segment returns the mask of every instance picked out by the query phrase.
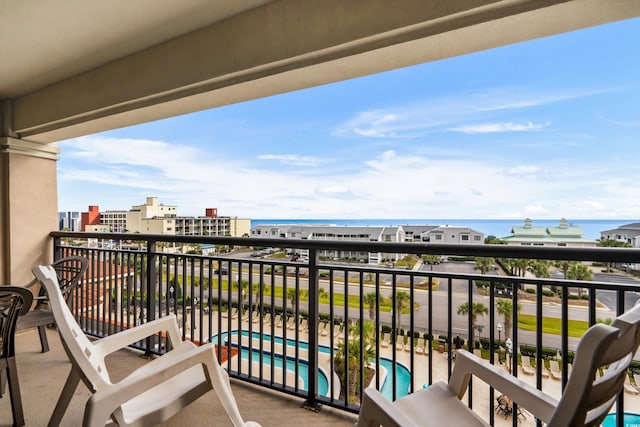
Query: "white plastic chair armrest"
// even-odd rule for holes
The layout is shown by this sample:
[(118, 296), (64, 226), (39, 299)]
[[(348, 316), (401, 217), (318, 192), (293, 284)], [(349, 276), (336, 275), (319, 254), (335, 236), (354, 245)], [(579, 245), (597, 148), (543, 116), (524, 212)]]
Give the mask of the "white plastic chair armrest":
[(93, 343), (104, 355), (109, 354), (126, 347), (130, 345), (160, 332), (166, 332), (170, 341), (174, 346), (181, 342), (181, 336), (178, 327), (175, 315), (171, 315), (142, 324), (130, 329), (127, 329), (117, 333), (95, 341)]
[[(113, 412), (123, 404), (137, 396), (198, 364), (210, 364), (215, 356), (213, 346), (209, 344), (201, 347), (197, 347), (186, 353), (173, 354), (169, 352), (160, 358), (171, 358), (170, 361), (137, 371), (109, 387), (97, 391), (92, 395), (87, 403), (86, 417), (85, 421), (86, 425), (103, 425)], [(216, 364), (219, 369), (219, 374), (225, 376), (223, 383), (228, 387), (228, 374)], [(216, 382), (215, 387), (221, 387)]]
[(417, 425), (383, 395), (373, 387), (369, 387), (364, 390), (364, 394), (362, 404), (358, 418), (357, 427), (378, 427), (382, 425), (385, 427), (408, 427)]
[(449, 382), (449, 386), (453, 393), (461, 400), (466, 391), (471, 375), (475, 376), (508, 396), (519, 405), (523, 406), (536, 417), (545, 422), (549, 421), (558, 403), (555, 399), (523, 381), (505, 372), (500, 368), (461, 349), (457, 351), (456, 362)]

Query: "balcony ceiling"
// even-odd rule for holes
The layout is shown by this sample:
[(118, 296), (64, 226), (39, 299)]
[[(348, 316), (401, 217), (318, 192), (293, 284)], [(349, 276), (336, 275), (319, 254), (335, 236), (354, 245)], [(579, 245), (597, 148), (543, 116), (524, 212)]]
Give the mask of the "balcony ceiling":
[(0, 70), (0, 99), (14, 97), (37, 90), (78, 74), (217, 22), (265, 3), (270, 0), (191, 0), (184, 2), (172, 0), (112, 0), (106, 1), (66, 0), (58, 2), (40, 1), (4, 1), (0, 3), (0, 56), (2, 63)]
[(184, 3), (173, 0), (117, 0), (103, 1), (71, 0), (59, 1), (0, 1), (0, 99), (3, 103), (0, 134), (43, 143), (167, 117), (449, 57), (618, 20), (640, 16), (640, 0), (351, 0), (190, 0)]

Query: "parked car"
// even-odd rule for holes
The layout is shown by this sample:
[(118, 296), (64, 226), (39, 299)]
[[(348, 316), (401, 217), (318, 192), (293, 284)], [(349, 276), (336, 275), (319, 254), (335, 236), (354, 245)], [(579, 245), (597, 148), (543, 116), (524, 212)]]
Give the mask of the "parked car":
[(219, 274), (219, 272), (223, 275), (228, 275), (228, 269), (224, 267), (223, 268), (214, 270), (214, 274)]

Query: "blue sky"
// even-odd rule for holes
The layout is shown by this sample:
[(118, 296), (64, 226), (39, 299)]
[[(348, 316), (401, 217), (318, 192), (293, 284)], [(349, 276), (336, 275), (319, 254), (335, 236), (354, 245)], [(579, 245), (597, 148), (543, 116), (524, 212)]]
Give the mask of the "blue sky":
[(640, 22), (636, 19), (276, 96), (60, 142), (61, 156), (58, 166), (59, 210), (87, 211), (87, 205), (99, 205), (101, 210), (128, 209), (153, 195), (168, 205), (177, 205), (179, 215), (203, 215), (206, 207), (217, 207), (220, 215), (254, 218), (389, 218), (512, 219), (533, 218), (610, 219), (640, 218)]

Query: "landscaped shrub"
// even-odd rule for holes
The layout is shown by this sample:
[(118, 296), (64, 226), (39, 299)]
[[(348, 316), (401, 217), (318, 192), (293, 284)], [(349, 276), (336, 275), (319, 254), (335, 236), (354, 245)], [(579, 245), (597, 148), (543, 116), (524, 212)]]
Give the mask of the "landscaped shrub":
[[(522, 355), (533, 357), (536, 358), (536, 353), (537, 347), (530, 345), (520, 345), (520, 351)], [(551, 359), (556, 357), (557, 353), (557, 349), (553, 348), (546, 347), (542, 347), (542, 359)]]
[(490, 286), (490, 282), (486, 280), (475, 280), (474, 282), (477, 288), (485, 288)]
[(526, 291), (527, 293), (532, 294), (536, 294), (536, 290), (533, 288), (527, 288)]
[(468, 256), (449, 256), (447, 259), (452, 262), (460, 262), (475, 261), (476, 257)]
[(556, 293), (554, 291), (550, 290), (543, 289), (542, 291), (542, 295), (548, 297), (552, 297), (556, 296)]
[(520, 353), (525, 356), (534, 357), (536, 356), (536, 346), (526, 345), (520, 345)]
[(384, 333), (391, 333), (392, 331), (392, 327), (389, 325), (382, 325), (381, 330)]

